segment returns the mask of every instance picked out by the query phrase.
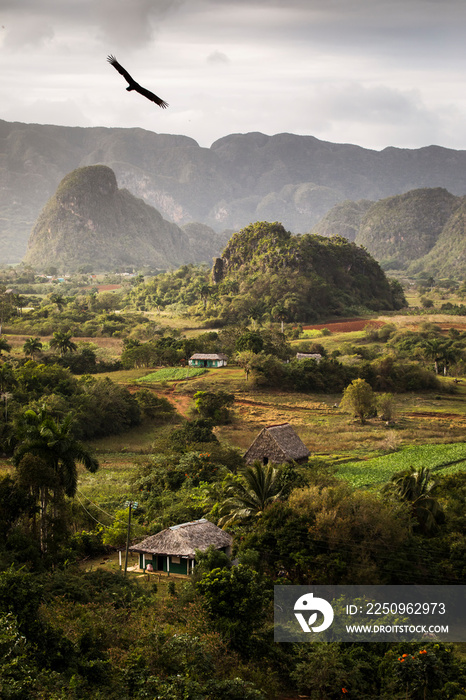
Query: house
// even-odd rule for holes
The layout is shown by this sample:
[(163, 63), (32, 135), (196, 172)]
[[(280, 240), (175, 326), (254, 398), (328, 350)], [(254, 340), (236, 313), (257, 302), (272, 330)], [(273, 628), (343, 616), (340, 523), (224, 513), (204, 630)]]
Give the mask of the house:
[(190, 366), (197, 367), (222, 367), (227, 365), (228, 358), (226, 354), (220, 353), (212, 353), (208, 354), (200, 353), (195, 353), (189, 358), (188, 362)]
[(323, 356), (319, 353), (302, 353), (298, 352), (296, 355), (296, 360), (312, 359), (319, 363)]
[(279, 464), (292, 461), (300, 463), (306, 462), (311, 453), (301, 440), (289, 423), (269, 426), (263, 429), (255, 439), (243, 457), (248, 465), (257, 460), (265, 464), (272, 463)]
[(141, 542), (130, 547), (130, 550), (139, 553), (139, 569), (185, 575), (191, 573), (194, 568), (195, 560), (195, 549), (205, 551), (212, 545), (217, 549), (231, 555), (232, 536), (204, 518), (199, 520), (175, 525), (145, 539)]

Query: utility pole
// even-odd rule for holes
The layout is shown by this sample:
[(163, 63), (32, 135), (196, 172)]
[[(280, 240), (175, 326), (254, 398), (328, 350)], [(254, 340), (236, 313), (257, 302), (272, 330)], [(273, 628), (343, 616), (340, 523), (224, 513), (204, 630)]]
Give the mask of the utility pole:
[(133, 501), (128, 501), (124, 504), (129, 508), (128, 517), (127, 539), (126, 546), (125, 563), (124, 572), (124, 576), (126, 576), (127, 570), (128, 558), (130, 538), (131, 521), (131, 517), (132, 509), (138, 507), (138, 503), (136, 501), (133, 505)]

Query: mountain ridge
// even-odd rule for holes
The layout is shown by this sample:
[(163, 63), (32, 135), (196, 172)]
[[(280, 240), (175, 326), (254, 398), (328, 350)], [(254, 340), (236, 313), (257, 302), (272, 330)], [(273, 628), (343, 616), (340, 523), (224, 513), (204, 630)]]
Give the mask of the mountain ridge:
[(322, 141), (311, 135), (281, 134), (267, 135), (256, 132), (228, 135), (214, 141), (209, 148), (202, 147), (192, 138), (181, 135), (159, 134), (138, 128), (68, 127), (0, 121), (0, 262), (16, 262), (23, 257), (30, 231), (43, 207), (66, 174), (79, 167), (101, 164), (109, 167), (115, 172), (118, 184), (160, 211), (162, 216), (179, 225), (195, 222), (204, 223), (217, 231), (238, 230), (257, 220), (281, 220), (290, 231), (307, 232), (334, 205), (345, 200), (380, 199), (423, 187), (444, 187), (457, 196), (466, 194), (466, 152), (434, 146), (411, 150), (389, 147), (379, 152), (351, 144), (339, 144)]

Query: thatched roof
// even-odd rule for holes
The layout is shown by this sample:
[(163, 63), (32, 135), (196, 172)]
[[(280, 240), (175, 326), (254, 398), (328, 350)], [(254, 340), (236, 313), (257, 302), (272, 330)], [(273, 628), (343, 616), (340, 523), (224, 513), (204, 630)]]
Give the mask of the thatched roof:
[(289, 423), (270, 426), (264, 428), (255, 439), (247, 451), (244, 456), (247, 462), (267, 456), (270, 460), (278, 463), (281, 461), (299, 461), (308, 458), (311, 453), (301, 440)]
[(228, 360), (228, 356), (222, 353), (195, 353), (188, 359), (211, 360)]
[(141, 542), (130, 547), (132, 551), (154, 554), (186, 557), (193, 560), (196, 548), (204, 552), (211, 545), (218, 549), (231, 546), (233, 537), (206, 519), (200, 520), (184, 523), (170, 527), (154, 535), (148, 537)]

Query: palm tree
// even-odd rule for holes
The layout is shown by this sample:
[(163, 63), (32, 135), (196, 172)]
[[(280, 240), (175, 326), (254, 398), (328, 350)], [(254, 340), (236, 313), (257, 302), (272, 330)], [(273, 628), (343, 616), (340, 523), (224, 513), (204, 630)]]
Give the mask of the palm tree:
[(419, 469), (412, 467), (409, 470), (397, 473), (392, 476), (391, 480), (385, 489), (392, 492), (400, 500), (410, 504), (412, 513), (418, 523), (419, 528), (424, 532), (430, 532), (436, 529), (438, 523), (442, 522), (444, 518), (443, 509), (436, 499), (430, 494), (437, 483), (432, 478), (430, 470), (424, 466)]
[(26, 356), (30, 356), (33, 361), (37, 352), (41, 351), (43, 346), (41, 342), (39, 337), (29, 337), (23, 345), (23, 350)]
[(49, 344), (52, 349), (58, 349), (61, 357), (63, 357), (66, 352), (72, 352), (77, 350), (77, 346), (71, 339), (71, 331), (63, 332), (57, 331), (53, 333), (53, 337)]
[(56, 305), (58, 311), (62, 311), (64, 304), (65, 306), (65, 300), (62, 294), (61, 294), (57, 292), (54, 292), (49, 295), (49, 299), (51, 303)]
[[(82, 443), (75, 439), (72, 432), (72, 415), (68, 414), (62, 421), (55, 421), (44, 409), (37, 412), (28, 409), (18, 421), (17, 435), (19, 442), (14, 453), (14, 462), (18, 469), (20, 480), (31, 489), (40, 502), (41, 524), (41, 544), (44, 551), (47, 545), (47, 522), (51, 503), (52, 515), (55, 515), (56, 508), (63, 496), (74, 497), (77, 487), (77, 463), (83, 464), (86, 469), (93, 473), (98, 469), (99, 464)], [(33, 470), (31, 464), (35, 465)]]
[(240, 521), (245, 521), (261, 516), (266, 507), (278, 500), (281, 494), (281, 490), (278, 478), (279, 472), (271, 465), (263, 465), (257, 461), (243, 471), (242, 480), (233, 482), (227, 492), (228, 497), (221, 507), (219, 525), (224, 526)]
[(444, 344), (442, 340), (438, 338), (429, 338), (425, 343), (423, 347), (424, 356), (428, 359), (432, 360), (434, 364), (435, 373), (438, 374), (438, 363), (442, 358), (443, 353), (444, 349)]

